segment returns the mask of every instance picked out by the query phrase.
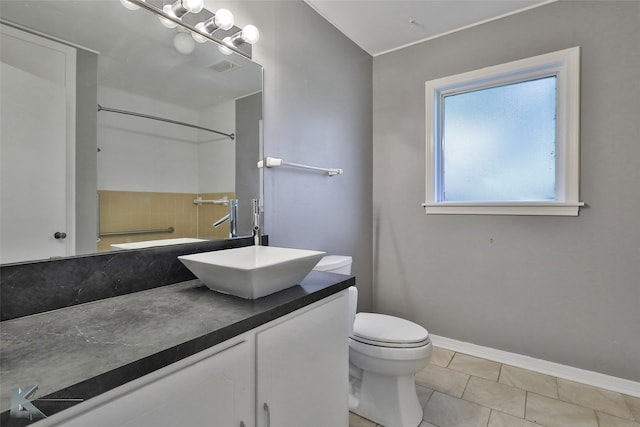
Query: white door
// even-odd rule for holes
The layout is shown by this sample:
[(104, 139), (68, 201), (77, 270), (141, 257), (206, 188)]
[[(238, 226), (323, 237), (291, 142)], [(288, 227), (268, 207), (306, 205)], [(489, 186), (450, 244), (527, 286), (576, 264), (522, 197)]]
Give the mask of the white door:
[(256, 426), (261, 427), (348, 427), (348, 315), (347, 298), (344, 292), (340, 297), (258, 333), (256, 349), (257, 353), (257, 413)]
[(1, 82), (0, 101), (0, 157), (1, 161), (0, 216), (0, 263), (5, 263), (72, 255), (74, 251), (75, 231), (74, 205), (75, 173), (75, 73), (76, 51), (72, 47), (2, 24), (0, 28), (0, 78)]

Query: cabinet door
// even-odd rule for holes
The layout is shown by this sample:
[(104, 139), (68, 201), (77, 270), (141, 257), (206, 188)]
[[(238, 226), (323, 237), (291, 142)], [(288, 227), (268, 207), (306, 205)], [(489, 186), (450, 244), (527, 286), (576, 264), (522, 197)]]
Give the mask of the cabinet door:
[(205, 426), (218, 427), (253, 427), (255, 414), (254, 395), (254, 354), (252, 341), (243, 341), (230, 347), (131, 391), (121, 394), (114, 399), (58, 425), (66, 427), (147, 427), (201, 427)]
[(257, 401), (256, 424), (260, 427), (346, 427), (348, 423), (348, 311), (346, 294), (342, 293), (340, 297), (327, 302), (257, 333)]

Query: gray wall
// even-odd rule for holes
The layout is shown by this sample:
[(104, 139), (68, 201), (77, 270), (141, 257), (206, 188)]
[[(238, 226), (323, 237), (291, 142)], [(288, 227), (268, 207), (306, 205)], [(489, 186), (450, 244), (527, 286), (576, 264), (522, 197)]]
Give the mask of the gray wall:
[(255, 166), (260, 157), (260, 120), (262, 120), (262, 93), (258, 93), (236, 100), (235, 116), (236, 120), (235, 127), (236, 162), (235, 185), (236, 196), (238, 200), (238, 234), (244, 236), (251, 235), (253, 231), (252, 205), (251, 200), (260, 198), (259, 180), (260, 182), (259, 169)]
[[(601, 2), (561, 1), (374, 58), (373, 66), (374, 102), (374, 300), (376, 310), (408, 317), (425, 326), (433, 334), (638, 381), (640, 345), (640, 55), (640, 2), (614, 1)], [(424, 201), (425, 148), (424, 81), (574, 46), (582, 47), (581, 150), (581, 198), (587, 204), (578, 217), (453, 216), (425, 215), (420, 203)]]
[(371, 307), (372, 259), (371, 211), (372, 199), (372, 85), (371, 76), (372, 58), (303, 2), (285, 1), (232, 2), (229, 6), (239, 24), (253, 23), (260, 29), (261, 39), (253, 48), (254, 60), (264, 66), (264, 137), (265, 155), (282, 158), (291, 162), (344, 169), (344, 175), (329, 177), (325, 174), (286, 168), (265, 170), (265, 230), (272, 245), (322, 250), (334, 254), (354, 256), (354, 269), (360, 294), (359, 304), (363, 310)]

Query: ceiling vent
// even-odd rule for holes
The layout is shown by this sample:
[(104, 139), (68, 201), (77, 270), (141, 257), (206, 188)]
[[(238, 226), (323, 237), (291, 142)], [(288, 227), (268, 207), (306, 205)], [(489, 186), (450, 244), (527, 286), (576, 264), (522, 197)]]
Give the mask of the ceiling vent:
[(211, 68), (217, 72), (221, 73), (225, 73), (240, 67), (240, 66), (228, 60), (223, 60), (215, 64), (210, 67)]

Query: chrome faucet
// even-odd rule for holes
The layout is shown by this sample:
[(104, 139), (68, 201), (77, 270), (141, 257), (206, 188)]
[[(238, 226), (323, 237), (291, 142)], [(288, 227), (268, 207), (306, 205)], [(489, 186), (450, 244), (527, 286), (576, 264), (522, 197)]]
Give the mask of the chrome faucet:
[(226, 221), (229, 220), (229, 237), (232, 238), (237, 236), (237, 230), (238, 208), (238, 199), (230, 199), (229, 202), (229, 213), (213, 223), (213, 227), (217, 228)]

